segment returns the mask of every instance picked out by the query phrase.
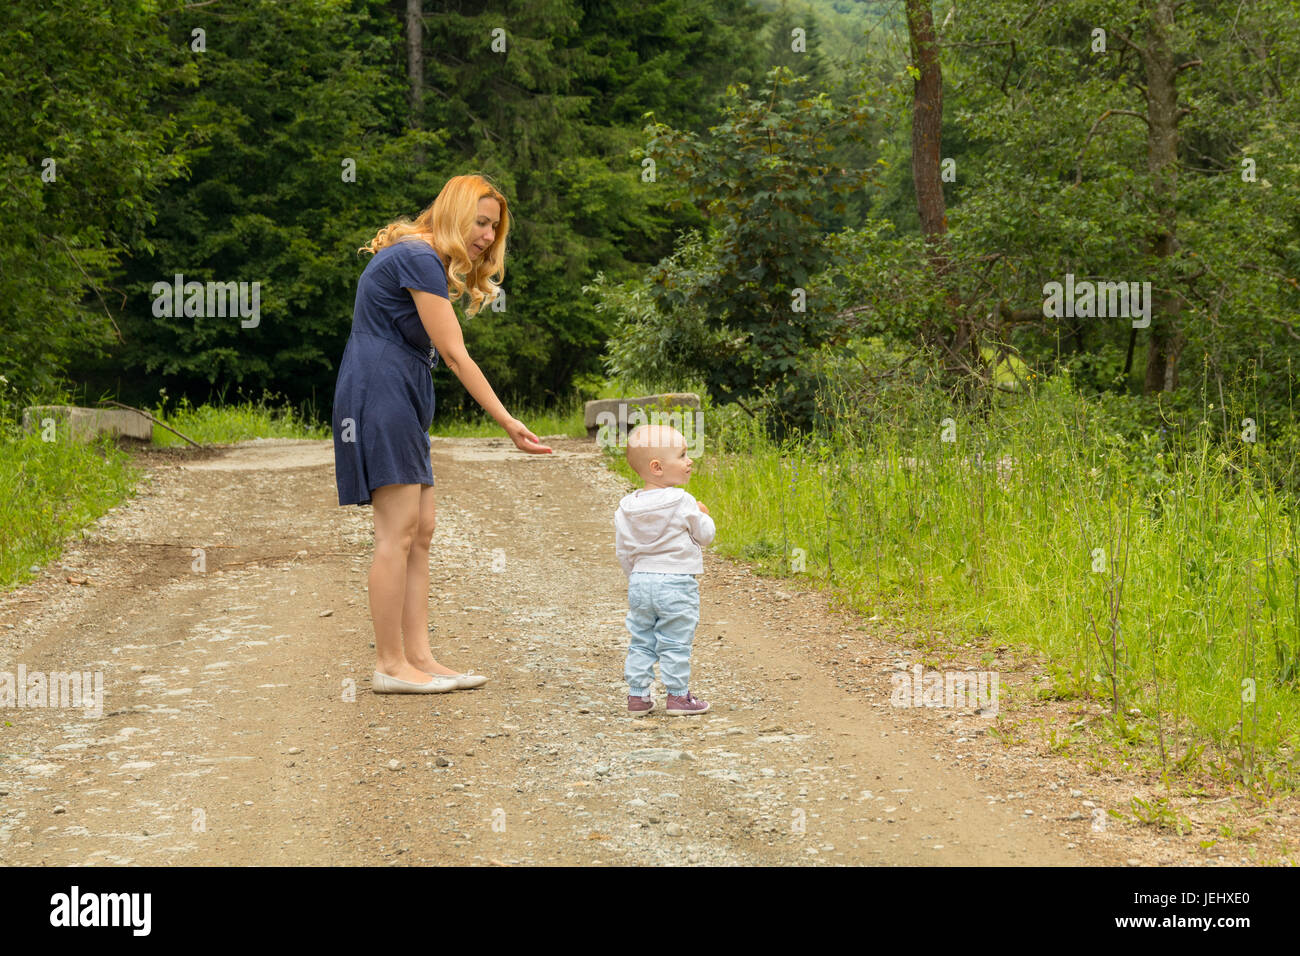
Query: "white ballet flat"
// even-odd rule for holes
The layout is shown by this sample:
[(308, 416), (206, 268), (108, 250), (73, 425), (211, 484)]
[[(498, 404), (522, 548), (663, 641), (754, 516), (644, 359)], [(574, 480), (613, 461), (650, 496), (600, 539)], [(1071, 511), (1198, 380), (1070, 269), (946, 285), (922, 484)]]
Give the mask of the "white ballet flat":
[(442, 693), (459, 689), (459, 681), (447, 677), (431, 677), (427, 683), (416, 683), (403, 680), (392, 677), (376, 670), (373, 675), (372, 682), (372, 690), (376, 693)]
[(474, 674), (471, 670), (464, 673), (445, 676), (454, 677), (457, 681), (459, 689), (470, 689), (479, 687), (486, 683), (489, 678), (483, 675)]
[(435, 676), (447, 679), (453, 679), (457, 681), (457, 689), (470, 689), (480, 687), (490, 679), (483, 675), (475, 674), (471, 671), (463, 673), (455, 673), (447, 675), (433, 675)]

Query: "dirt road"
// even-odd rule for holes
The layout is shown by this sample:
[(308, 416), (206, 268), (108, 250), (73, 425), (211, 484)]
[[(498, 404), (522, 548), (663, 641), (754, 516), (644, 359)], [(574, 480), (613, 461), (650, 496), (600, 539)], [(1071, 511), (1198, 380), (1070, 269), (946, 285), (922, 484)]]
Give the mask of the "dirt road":
[[(603, 467), (592, 443), (552, 438), (553, 456), (525, 456), (503, 439), (434, 440), (438, 519), (430, 581), (434, 653), (447, 665), (491, 675), (485, 688), (442, 695), (374, 695), (369, 688), (374, 662), (365, 589), (371, 542), (369, 509), (337, 507), (329, 442), (258, 441), (209, 452), (142, 452), (149, 476), (137, 497), (108, 515), (30, 585), (0, 598), (0, 670), (103, 672), (103, 715), (42, 706), (0, 709), (0, 859), (9, 864), (980, 864), (1238, 863), (1196, 851), (1196, 839), (1104, 819), (1132, 785), (988, 733), (998, 721), (963, 709), (890, 707), (891, 674), (910, 671), (919, 653), (885, 621), (865, 622), (827, 609), (827, 598), (785, 581), (763, 581), (710, 553), (706, 558), (691, 685), (714, 709), (700, 718), (625, 715), (626, 580), (614, 557), (612, 517), (625, 483)], [(1011, 690), (1031, 677), (1012, 669), (1000, 675)], [(728, 518), (713, 508), (722, 536)]]

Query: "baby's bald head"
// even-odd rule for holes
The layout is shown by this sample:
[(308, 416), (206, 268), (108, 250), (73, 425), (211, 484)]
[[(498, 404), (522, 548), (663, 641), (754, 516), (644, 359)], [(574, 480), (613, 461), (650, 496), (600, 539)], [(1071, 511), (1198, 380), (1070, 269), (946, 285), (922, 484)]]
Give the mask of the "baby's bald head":
[(638, 425), (627, 437), (626, 455), (629, 466), (639, 475), (644, 478), (650, 477), (650, 462), (656, 458), (662, 462), (673, 450), (686, 447), (686, 442), (681, 433), (671, 426), (661, 425)]

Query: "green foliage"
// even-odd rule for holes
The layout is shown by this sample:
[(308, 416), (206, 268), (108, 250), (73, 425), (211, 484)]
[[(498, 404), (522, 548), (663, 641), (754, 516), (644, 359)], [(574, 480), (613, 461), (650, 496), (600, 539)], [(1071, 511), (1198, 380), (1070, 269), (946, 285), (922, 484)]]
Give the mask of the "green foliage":
[(118, 339), (114, 316), (121, 307), (122, 292), (113, 288), (114, 269), (156, 213), (151, 201), (159, 187), (180, 173), (183, 163), (169, 148), (182, 133), (174, 117), (149, 108), (149, 101), (164, 87), (192, 81), (194, 71), (160, 29), (157, 4), (120, 0), (52, 0), (38, 4), (8, 4), (0, 37), (0, 297), (0, 373), (25, 394), (45, 392), (61, 383), (64, 371), (77, 356), (106, 349)]
[[(410, 106), (405, 65), (404, 6), (375, 0), (232, 0), (186, 8), (185, 15), (151, 6), (90, 5), (64, 0), (48, 12), (25, 11), (8, 48), (22, 68), (0, 90), (12, 106), (5, 118), (33, 115), (33, 125), (15, 129), (3, 168), (16, 187), (2, 203), (19, 221), (5, 232), (21, 268), (5, 271), (0, 284), (24, 310), (5, 321), (0, 366), (33, 387), (52, 382), (71, 359), (92, 389), (139, 403), (163, 386), (197, 400), (230, 386), (278, 391), (293, 401), (327, 402), (350, 323), (357, 278), (367, 259), (355, 250), (392, 218), (418, 214), (451, 175), (482, 169), (509, 195), (515, 220), (506, 272), (507, 309), (464, 321), (467, 345), (500, 394), (532, 401), (561, 398), (576, 374), (596, 374), (610, 324), (578, 290), (597, 270), (622, 279), (668, 251), (668, 234), (699, 221), (693, 211), (666, 209), (674, 194), (645, 186), (629, 162), (647, 108), (689, 128), (704, 128), (724, 87), (757, 58), (763, 17), (740, 0), (576, 5), (566, 0), (518, 6), (492, 2), (467, 13), (452, 5), (424, 4), (425, 95), (418, 109)], [(153, 286), (180, 273), (187, 281), (260, 283), (260, 322), (243, 328), (236, 317), (155, 316)], [(88, 193), (85, 172), (75, 163), (78, 213), (92, 213), (76, 233), (52, 234), (40, 225), (43, 206), (56, 192), (42, 187), (32, 158), (62, 140), (79, 163), (94, 151), (96, 176)], [(439, 406), (450, 413), (463, 411), (469, 398), (444, 368)], [(50, 117), (38, 113), (22, 79), (47, 77)], [(492, 49), (493, 29), (508, 24), (507, 50)], [(193, 31), (202, 29), (204, 49), (195, 49)], [(345, 178), (345, 163), (355, 163), (355, 182)], [(112, 281), (114, 295), (90, 294)]]
[[(1033, 310), (1042, 304), (1044, 283), (1065, 277), (1151, 282), (1157, 301), (1149, 331), (1135, 331), (1125, 321), (1090, 317), (989, 324), (992, 338), (1014, 343), (1031, 366), (1062, 362), (1090, 389), (1123, 391), (1140, 385), (1146, 343), (1158, 332), (1170, 336), (1192, 362), (1207, 353), (1224, 381), (1255, 358), (1261, 397), (1275, 407), (1286, 402), (1285, 364), (1297, 354), (1294, 316), (1300, 304), (1300, 248), (1294, 240), (1300, 194), (1282, 184), (1295, 179), (1294, 138), (1300, 127), (1300, 96), (1276, 79), (1300, 67), (1300, 29), (1287, 2), (1178, 4), (1170, 45), (1176, 64), (1177, 132), (1175, 171), (1168, 175), (1152, 173), (1146, 96), (1152, 64), (1133, 49), (1154, 43), (1150, 10), (1098, 0), (1078, 0), (1030, 10), (1009, 0), (995, 0), (963, 12), (944, 33), (946, 87), (954, 93), (946, 102), (945, 154), (955, 162), (956, 181), (948, 187), (953, 283), (970, 315), (982, 318), (1003, 308)], [(1156, 255), (1152, 243), (1167, 228), (1175, 238), (1171, 255)], [(1136, 346), (1135, 371), (1126, 380), (1123, 370), (1131, 336)], [(1248, 182), (1243, 160), (1255, 162), (1258, 174)]]
[[(212, 389), (241, 384), (250, 391), (276, 387), (294, 400), (329, 395), (350, 326), (356, 278), (366, 261), (356, 250), (415, 196), (435, 192), (450, 161), (441, 134), (397, 129), (393, 109), (401, 100), (401, 82), (388, 67), (402, 40), (395, 21), (368, 5), (332, 0), (285, 4), (262, 0), (243, 0), (237, 3), (200, 7), (170, 26), (171, 42), (186, 48), (192, 29), (205, 29), (205, 52), (192, 52), (199, 83), (191, 90), (172, 89), (153, 108), (169, 110), (190, 134), (185, 150), (190, 176), (166, 188), (155, 203), (157, 221), (124, 273), (129, 305), (121, 320), (126, 345), (95, 371), (110, 388), (121, 365), (146, 380), (198, 396)], [(180, 273), (186, 281), (260, 282), (260, 316), (257, 326), (244, 328), (239, 316), (155, 316), (153, 285)], [(355, 161), (355, 182), (344, 180), (345, 161)], [(424, 155), (427, 166), (414, 169), (417, 155)]]
[(649, 270), (646, 277), (611, 286), (603, 272), (598, 274), (593, 284), (582, 287), (583, 295), (594, 295), (597, 313), (611, 312), (617, 317), (607, 345), (605, 363), (608, 374), (617, 379), (640, 377), (663, 381), (707, 378), (719, 349), (726, 348), (733, 334), (730, 330), (712, 327), (699, 301), (685, 301), (674, 310), (671, 320), (661, 312), (652, 290), (675, 288), (707, 288), (716, 280), (717, 266), (716, 245), (706, 242), (696, 229), (680, 240), (674, 252)]
[(826, 164), (836, 143), (871, 113), (867, 96), (840, 106), (826, 94), (809, 92), (806, 80), (779, 66), (769, 73), (758, 98), (747, 98), (747, 86), (731, 87), (724, 117), (706, 140), (655, 121), (647, 128), (652, 136), (644, 154), (655, 161), (660, 174), (688, 184), (692, 196), (712, 222), (706, 238), (717, 268), (708, 271), (708, 284), (678, 282), (677, 276), (651, 283), (650, 295), (659, 313), (673, 321), (679, 309), (698, 309), (710, 331), (727, 331), (725, 340), (711, 339), (707, 385), (723, 400), (743, 400), (770, 388), (789, 420), (798, 424), (811, 416), (812, 397), (796, 375), (800, 353), (838, 335), (838, 320), (808, 287), (810, 274), (836, 259), (824, 239), (824, 218), (844, 209), (840, 197), (860, 188), (871, 176), (870, 170), (840, 168)]
[[(586, 438), (583, 405), (575, 396), (568, 401), (547, 407), (520, 406), (513, 414), (526, 423), (530, 430), (540, 437), (559, 435), (571, 438)], [(483, 437), (502, 438), (502, 430), (496, 422), (481, 414), (473, 417), (457, 418), (438, 416), (431, 431), (435, 437)]]
[[(425, 97), (424, 123), (450, 131), (450, 148), (496, 174), (515, 212), (507, 269), (508, 309), (465, 323), (466, 345), (500, 394), (530, 403), (564, 400), (574, 374), (596, 374), (611, 323), (579, 289), (598, 272), (620, 281), (667, 252), (671, 233), (699, 221), (693, 211), (667, 208), (678, 194), (643, 184), (629, 157), (644, 141), (639, 122), (644, 111), (655, 111), (690, 129), (701, 128), (710, 119), (722, 88), (757, 58), (762, 17), (741, 0), (578, 4), (550, 0), (520, 9), (514, 4), (486, 3), (472, 12), (427, 16), (428, 82), (442, 94)], [(447, 372), (450, 387), (439, 406), (458, 416), (472, 403)], [(492, 30), (508, 23), (506, 55), (491, 49)]]

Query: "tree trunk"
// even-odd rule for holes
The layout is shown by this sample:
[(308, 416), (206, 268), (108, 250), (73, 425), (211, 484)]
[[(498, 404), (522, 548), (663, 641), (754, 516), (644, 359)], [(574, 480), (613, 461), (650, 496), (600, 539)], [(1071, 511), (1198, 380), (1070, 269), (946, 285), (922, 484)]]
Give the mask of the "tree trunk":
[[(912, 172), (920, 225), (936, 280), (942, 283), (951, 266), (947, 253), (947, 221), (941, 174), (941, 146), (943, 89), (937, 42), (929, 0), (905, 0), (912, 62), (919, 74), (915, 82), (912, 116)], [(950, 370), (956, 373), (976, 369), (979, 359), (979, 346), (972, 323), (964, 316), (959, 298), (950, 289), (945, 299), (954, 316), (955, 332), (951, 343), (943, 343), (952, 359)]]
[(905, 0), (913, 63), (921, 74), (915, 83), (912, 119), (912, 171), (922, 234), (931, 248), (931, 262), (940, 276), (947, 271), (948, 262), (942, 248), (942, 240), (947, 230), (945, 203), (942, 189), (941, 168), (942, 81), (937, 45), (929, 2), (925, 0)]
[[(1147, 81), (1148, 169), (1152, 177), (1156, 206), (1156, 228), (1151, 245), (1153, 253), (1161, 259), (1171, 256), (1177, 248), (1175, 204), (1178, 166), (1177, 95), (1175, 80), (1177, 71), (1170, 45), (1174, 24), (1174, 0), (1155, 0), (1150, 31), (1143, 53)], [(1182, 339), (1178, 322), (1179, 299), (1165, 292), (1156, 292), (1151, 303), (1151, 323), (1144, 384), (1144, 393), (1172, 390), (1176, 382), (1176, 370)]]
[(406, 30), (410, 116), (409, 124), (411, 128), (419, 128), (421, 124), (424, 70), (422, 43), (423, 25), (422, 0), (406, 0)]

